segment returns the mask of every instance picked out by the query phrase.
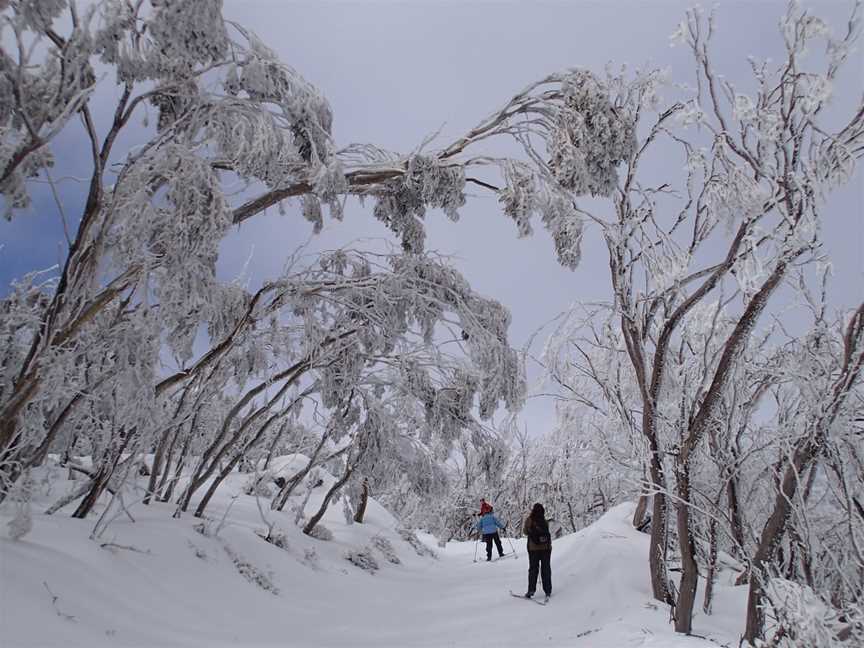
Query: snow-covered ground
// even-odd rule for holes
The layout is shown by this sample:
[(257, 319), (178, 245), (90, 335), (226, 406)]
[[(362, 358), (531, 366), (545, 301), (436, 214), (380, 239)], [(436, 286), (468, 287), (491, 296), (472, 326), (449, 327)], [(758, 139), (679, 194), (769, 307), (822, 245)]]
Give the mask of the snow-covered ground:
[[(12, 515), (9, 505), (0, 512), (0, 635), (3, 648), (63, 646), (182, 646), (216, 648), (227, 646), (545, 646), (594, 648), (631, 646), (686, 648), (715, 645), (736, 645), (746, 592), (729, 584), (734, 574), (722, 574), (712, 616), (697, 614), (693, 630), (704, 637), (676, 636), (668, 622), (668, 609), (651, 601), (646, 565), (647, 537), (631, 529), (632, 504), (620, 505), (588, 529), (555, 541), (552, 558), (553, 598), (545, 608), (510, 596), (508, 591), (525, 592), (528, 564), (523, 540), (512, 540), (518, 556), (490, 563), (474, 561), (474, 543), (450, 543), (444, 550), (434, 546), (431, 537), (420, 535), (438, 557), (422, 556), (396, 531), (398, 524), (388, 512), (371, 500), (364, 524), (346, 524), (340, 505), (332, 506), (323, 523), (335, 536), (328, 541), (305, 537), (293, 523), (294, 513), (271, 513), (266, 499), (261, 501), (264, 512), (286, 535), (287, 547), (281, 548), (260, 539), (265, 528), (254, 497), (239, 494), (249, 476), (233, 475), (219, 490), (209, 512), (214, 517), (203, 534), (194, 528), (202, 522), (189, 515), (173, 520), (173, 507), (162, 504), (131, 507), (135, 523), (122, 514), (97, 541), (88, 539), (96, 519), (72, 520), (63, 511), (52, 516), (36, 514), (59, 496), (56, 485), (50, 496), (34, 503), (34, 530), (17, 543), (6, 538), (6, 523)], [(372, 574), (345, 559), (348, 553), (366, 548), (380, 568)], [(316, 489), (306, 508), (307, 515), (316, 510), (325, 486)], [(228, 504), (232, 506), (218, 535), (213, 534)]]

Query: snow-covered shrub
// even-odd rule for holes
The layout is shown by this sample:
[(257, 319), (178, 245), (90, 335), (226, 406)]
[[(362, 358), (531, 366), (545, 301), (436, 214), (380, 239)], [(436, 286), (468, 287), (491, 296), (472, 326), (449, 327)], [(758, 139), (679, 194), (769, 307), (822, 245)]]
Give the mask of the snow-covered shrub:
[(279, 595), (279, 590), (272, 581), (270, 576), (262, 572), (256, 567), (243, 558), (226, 544), (224, 550), (231, 560), (238, 572), (249, 582), (274, 595)]
[(766, 590), (769, 607), (766, 611), (768, 620), (766, 629), (771, 640), (771, 645), (780, 648), (802, 648), (816, 646), (825, 648), (855, 646), (861, 645), (864, 640), (864, 610), (855, 606), (840, 611), (827, 604), (810, 588), (786, 579), (774, 578), (769, 581)]
[(334, 536), (331, 530), (322, 524), (318, 523), (310, 531), (308, 535), (318, 540), (325, 541), (332, 541)]
[(214, 537), (214, 531), (213, 527), (212, 520), (206, 519), (192, 526), (193, 530), (198, 533), (205, 537)]
[(417, 555), (422, 556), (428, 556), (437, 559), (437, 554), (420, 540), (412, 530), (408, 529), (397, 529), (397, 532), (403, 540), (409, 544), (414, 550)]
[(374, 556), (370, 547), (367, 546), (360, 549), (350, 551), (345, 554), (345, 559), (361, 569), (373, 574), (380, 568)]
[(273, 494), (273, 475), (269, 471), (264, 473), (251, 475), (242, 487), (242, 492), (247, 495), (271, 498)]
[(187, 541), (188, 545), (193, 552), (197, 558), (206, 561), (208, 557), (206, 551), (196, 545), (191, 541)]
[(260, 536), (267, 542), (283, 550), (289, 550), (289, 543), (287, 535), (282, 531), (274, 527), (269, 532), (266, 536), (262, 535)]
[(401, 564), (401, 561), (397, 555), (391, 542), (385, 537), (381, 535), (375, 535), (370, 540), (372, 546), (376, 549), (384, 556), (386, 560), (392, 564)]
[(15, 515), (7, 524), (8, 533), (10, 538), (14, 541), (18, 541), (28, 534), (32, 529), (33, 524), (31, 515), (30, 498), (32, 490), (32, 480), (29, 469), (25, 476), (17, 487), (17, 494), (15, 508)]
[(317, 567), (319, 558), (316, 549), (313, 547), (309, 547), (304, 550), (304, 562), (313, 567)]
[(32, 518), (30, 512), (29, 502), (25, 501), (20, 503), (16, 507), (16, 514), (7, 524), (8, 533), (10, 538), (14, 541), (18, 541), (28, 534), (32, 529)]

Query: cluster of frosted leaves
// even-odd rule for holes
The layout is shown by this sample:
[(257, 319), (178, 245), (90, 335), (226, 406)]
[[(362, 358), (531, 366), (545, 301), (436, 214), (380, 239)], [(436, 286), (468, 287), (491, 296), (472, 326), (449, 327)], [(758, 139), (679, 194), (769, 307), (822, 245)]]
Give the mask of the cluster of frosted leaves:
[(60, 410), (78, 393), (87, 393), (90, 407), (75, 410), (76, 419), (68, 423), (73, 428), (77, 426), (89, 437), (103, 435), (102, 446), (115, 430), (109, 429), (109, 422), (123, 421), (125, 426), (146, 430), (153, 420), (154, 396), (153, 389), (160, 345), (158, 341), (159, 319), (156, 313), (139, 310), (121, 315), (112, 309), (97, 315), (75, 339), (74, 344), (52, 347), (43, 357), (39, 397), (25, 411), (21, 424), (24, 442), (38, 443), (43, 440), (47, 426)]
[(823, 194), (833, 189), (848, 183), (855, 173), (856, 165), (856, 159), (849, 147), (833, 138), (827, 138), (820, 144), (814, 166), (818, 182), (817, 186)]
[(229, 335), (237, 326), (241, 320), (246, 314), (251, 301), (251, 296), (238, 284), (229, 284), (221, 287), (219, 303), (220, 307), (213, 310), (208, 323), (208, 337), (212, 340), (221, 340)]
[(329, 104), (316, 88), (305, 80), (297, 71), (281, 62), (275, 53), (254, 37), (250, 37), (250, 49), (245, 54), (245, 59), (229, 67), (222, 85), (229, 95), (247, 97), (256, 102), (273, 104), (279, 107), (283, 116), (289, 123), (294, 146), (304, 162), (328, 163), (332, 155), (332, 143), (330, 139), (333, 116)]
[(2, 354), (3, 360), (0, 364), (0, 398), (10, 393), (14, 382), (17, 378), (17, 371), (22, 365), (34, 336), (41, 326), (43, 316), (50, 301), (49, 295), (35, 283), (37, 276), (33, 274), (28, 274), (20, 280), (13, 283), (8, 295), (0, 301), (0, 346), (3, 350)]
[[(212, 292), (218, 288), (215, 278), (215, 264), (218, 254), (218, 244), (231, 223), (231, 213), (222, 192), (219, 178), (207, 162), (179, 144), (167, 144), (136, 161), (124, 176), (112, 195), (111, 209), (116, 218), (108, 240), (114, 263), (121, 268), (139, 268), (151, 282), (174, 351), (182, 360), (191, 357), (191, 345), (198, 322), (220, 307)], [(163, 186), (153, 195), (153, 186), (161, 181)]]
[(755, 180), (748, 168), (741, 166), (730, 160), (724, 149), (723, 144), (718, 142), (715, 147), (720, 164), (706, 183), (704, 190), (704, 203), (708, 210), (708, 216), (714, 220), (731, 224), (742, 218), (748, 218), (763, 212), (774, 191), (767, 179)]
[[(410, 277), (414, 277), (409, 306), (409, 320), (418, 322), (431, 341), (433, 325), (446, 309), (457, 316), (473, 374), (478, 382), (481, 418), (490, 417), (501, 400), (510, 411), (520, 408), (524, 395), (524, 379), (518, 356), (507, 344), (507, 332), (510, 322), (510, 312), (497, 301), (483, 298), (473, 293), (464, 278), (453, 269), (425, 258), (407, 255), (394, 259), (394, 269)], [(461, 381), (464, 388), (471, 386), (470, 381)]]
[[(48, 147), (44, 147), (27, 156), (23, 161), (0, 185), (0, 192), (4, 197), (4, 206), (3, 215), (6, 220), (11, 220), (14, 214), (14, 210), (26, 208), (32, 204), (25, 182), (27, 178), (37, 176), (42, 170), (53, 166), (54, 159)], [(0, 170), (5, 167), (23, 144), (20, 139), (19, 134), (7, 128), (0, 127)]]
[[(46, 56), (43, 62), (21, 70), (8, 56), (0, 54), (0, 170), (4, 169), (16, 154), (30, 144), (31, 138), (28, 127), (20, 117), (21, 113), (26, 114), (30, 127), (40, 135), (55, 128), (70, 116), (78, 102), (95, 84), (95, 76), (89, 62), (89, 56), (92, 48), (89, 37), (83, 30), (75, 28), (65, 45), (56, 55)], [(13, 209), (29, 207), (30, 201), (25, 185), (26, 178), (35, 176), (43, 169), (52, 166), (53, 158), (48, 147), (41, 147), (27, 156), (0, 186), (0, 191), (5, 197), (5, 218), (11, 218)], [(18, 21), (24, 20), (21, 14), (16, 14)]]
[(563, 101), (561, 106), (557, 108), (553, 128), (548, 136), (547, 147), (550, 157), (549, 166), (557, 182), (565, 189), (577, 195), (591, 194), (609, 197), (617, 184), (617, 166), (635, 153), (636, 142), (634, 121), (624, 108), (614, 108), (610, 100), (608, 90), (594, 75), (585, 71), (575, 71), (562, 82)]
[(222, 0), (197, 0), (190, 2), (175, 0), (152, 2), (143, 26), (139, 28), (134, 22), (132, 10), (128, 3), (117, 0), (109, 0), (101, 5), (101, 23), (93, 38), (103, 62), (116, 66), (118, 82), (127, 83), (149, 80), (187, 79), (196, 66), (202, 66), (225, 59), (229, 50), (229, 41), (222, 16)]
[(508, 161), (503, 168), (505, 186), (499, 193), (499, 201), (502, 205), (504, 213), (514, 220), (520, 237), (529, 236), (533, 231), (531, 220), (535, 213), (539, 215), (544, 226), (552, 235), (559, 263), (565, 267), (575, 269), (581, 259), (581, 244), (583, 229), (583, 223), (576, 211), (572, 199), (558, 188), (550, 185), (530, 170), (527, 166)]
[[(479, 397), (481, 415), (487, 419), (502, 401), (512, 411), (521, 405), (525, 387), (518, 355), (507, 345), (508, 311), (498, 303), (475, 295), (463, 277), (452, 268), (420, 255), (407, 254), (391, 258), (392, 272), (372, 273), (362, 256), (339, 252), (323, 256), (321, 265), (330, 283), (342, 281), (344, 289), (338, 291), (338, 303), (324, 295), (291, 302), (292, 308), (303, 320), (307, 341), (311, 338), (318, 344), (326, 338), (350, 330), (356, 331), (350, 337), (326, 347), (327, 364), (320, 371), (323, 403), (329, 408), (343, 401), (360, 379), (371, 357), (396, 353), (404, 360), (397, 383), (425, 409), (426, 423), (430, 428), (452, 440), (469, 420), (475, 396)], [(462, 331), (462, 340), (467, 357), (445, 368), (436, 360), (432, 371), (425, 362), (417, 364), (407, 360), (404, 352), (425, 354), (417, 346), (404, 344), (408, 330), (417, 330), (425, 339), (426, 344), (432, 343), (436, 327), (447, 314), (454, 314)]]
[(374, 216), (402, 238), (402, 247), (407, 252), (420, 253), (424, 250), (425, 232), (422, 223), (427, 208), (440, 208), (452, 220), (458, 220), (458, 211), (465, 203), (464, 189), (465, 185), (464, 170), (458, 166), (445, 166), (426, 156), (415, 155), (408, 160), (406, 173), (401, 177), (390, 181), (375, 193), (376, 201), (373, 211)]
[(366, 355), (361, 352), (357, 345), (349, 340), (335, 343), (335, 350), (327, 350), (328, 361), (320, 375), (321, 384), (320, 389), (322, 404), (328, 408), (333, 408), (342, 404), (357, 383), (366, 364)]
[[(23, 27), (36, 31), (42, 31), (52, 26), (55, 20), (67, 6), (67, 0), (19, 0), (16, 4), (17, 15), (20, 19)], [(7, 3), (0, 3), (0, 9), (4, 8)]]

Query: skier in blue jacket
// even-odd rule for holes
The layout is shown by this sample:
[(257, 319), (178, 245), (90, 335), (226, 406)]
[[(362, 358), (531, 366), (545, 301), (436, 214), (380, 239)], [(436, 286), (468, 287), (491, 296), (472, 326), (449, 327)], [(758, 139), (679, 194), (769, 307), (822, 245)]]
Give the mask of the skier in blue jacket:
[(504, 525), (494, 516), (492, 507), (490, 506), (488, 512), (482, 515), (476, 525), (476, 527), (480, 532), (486, 544), (487, 561), (491, 561), (492, 551), (492, 544), (494, 540), (500, 558), (504, 553), (500, 537), (498, 533), (498, 529), (506, 529), (506, 525)]

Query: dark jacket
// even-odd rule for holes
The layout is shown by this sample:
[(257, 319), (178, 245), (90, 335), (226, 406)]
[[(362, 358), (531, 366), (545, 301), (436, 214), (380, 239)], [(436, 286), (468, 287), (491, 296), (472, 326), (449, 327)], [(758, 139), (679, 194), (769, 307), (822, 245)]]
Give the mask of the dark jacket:
[[(548, 528), (548, 523), (543, 527), (537, 527), (530, 515), (526, 519), (523, 528), (523, 532), (528, 538), (527, 547), (528, 551), (536, 551), (551, 550), (551, 535)], [(540, 535), (542, 534), (549, 538), (549, 541), (545, 543), (537, 543), (531, 540), (531, 535)]]

